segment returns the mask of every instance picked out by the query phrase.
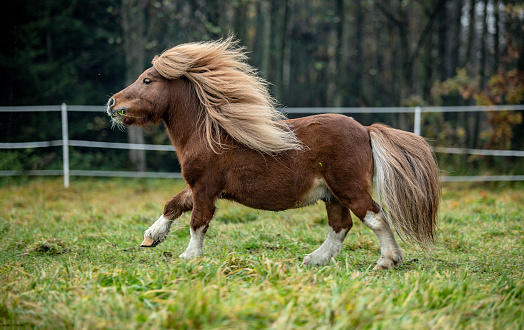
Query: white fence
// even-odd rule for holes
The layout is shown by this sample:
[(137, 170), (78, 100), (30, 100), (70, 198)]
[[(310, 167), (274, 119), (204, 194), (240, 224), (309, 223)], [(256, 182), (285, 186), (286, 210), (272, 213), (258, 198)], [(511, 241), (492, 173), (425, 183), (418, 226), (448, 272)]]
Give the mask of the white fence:
[[(69, 176), (131, 177), (156, 178), (181, 178), (181, 173), (163, 172), (97, 171), (75, 170), (69, 168), (69, 147), (83, 147), (106, 148), (147, 150), (154, 151), (175, 151), (172, 145), (134, 144), (86, 141), (80, 140), (69, 140), (68, 131), (68, 112), (92, 112), (105, 113), (105, 106), (70, 106), (63, 104), (54, 106), (34, 106), (0, 107), (0, 112), (47, 112), (60, 111), (62, 120), (62, 140), (12, 143), (0, 143), (0, 149), (36, 148), (41, 147), (62, 146), (63, 156), (63, 170), (4, 171), (0, 171), (0, 176), (31, 175), (63, 175), (65, 188), (69, 186)], [(449, 107), (393, 107), (357, 108), (285, 108), (284, 112), (290, 114), (307, 114), (330, 113), (356, 114), (371, 113), (414, 113), (414, 133), (420, 134), (422, 113), (435, 112), (467, 112), (490, 111), (519, 111), (524, 110), (524, 105), (506, 105), (504, 106), (471, 106)], [(524, 157), (524, 151), (452, 148), (436, 147), (435, 152), (442, 153)], [(486, 181), (524, 181), (524, 175), (498, 175), (494, 176), (441, 176), (441, 182)]]

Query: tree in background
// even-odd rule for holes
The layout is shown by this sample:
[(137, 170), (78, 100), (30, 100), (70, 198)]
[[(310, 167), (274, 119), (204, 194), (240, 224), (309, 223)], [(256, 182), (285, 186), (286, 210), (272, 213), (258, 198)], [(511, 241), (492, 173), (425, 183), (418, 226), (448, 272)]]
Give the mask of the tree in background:
[[(485, 84), (498, 69), (502, 50), (506, 48), (506, 33), (520, 43), (524, 18), (524, 6), (510, 1), (481, 0), (360, 0), (356, 1), (340, 0), (237, 0), (229, 1), (207, 0), (184, 1), (180, 0), (113, 0), (97, 1), (27, 0), (23, 6), (13, 0), (7, 0), (7, 6), (14, 9), (2, 12), (5, 28), (1, 31), (4, 43), (0, 68), (8, 79), (3, 81), (1, 104), (83, 103), (96, 104), (104, 102), (108, 95), (130, 82), (149, 64), (152, 56), (178, 43), (215, 39), (235, 34), (250, 54), (251, 61), (272, 84), (274, 95), (287, 106), (401, 106), (415, 94), (429, 104), (429, 93), (434, 82), (446, 80), (454, 75), (457, 68), (467, 66), (480, 75)], [(70, 86), (75, 86), (75, 93), (67, 93)], [(460, 102), (449, 98), (446, 102)]]
[[(153, 6), (153, 0), (121, 0), (119, 12), (119, 18), (122, 29), (123, 47), (126, 66), (125, 77), (125, 86), (132, 84), (137, 78), (146, 68), (146, 52), (148, 44), (151, 40), (155, 23), (158, 18), (159, 6)], [(145, 150), (141, 150), (129, 149), (129, 157), (131, 162), (137, 171), (142, 172), (146, 171), (146, 154)], [(128, 142), (134, 144), (144, 144), (145, 142), (143, 129), (135, 126), (131, 126), (127, 128), (128, 138)]]
[(107, 12), (108, 4), (97, 1), (29, 0), (22, 2), (14, 0), (6, 0), (3, 4), (5, 9), (0, 12), (2, 26), (0, 32), (2, 43), (0, 54), (0, 72), (3, 78), (0, 82), (0, 104), (5, 105), (58, 104), (64, 102), (76, 104), (99, 104), (104, 102), (108, 93), (121, 82), (114, 78), (125, 66), (120, 53), (115, 47), (121, 30), (115, 28), (112, 15)]
[[(477, 69), (468, 61), (466, 67), (457, 70), (457, 75), (442, 82), (435, 82), (432, 92), (434, 99), (434, 103), (448, 102), (459, 97), (463, 100), (455, 101), (484, 105), (523, 104), (524, 98), (524, 60), (523, 53), (524, 45), (520, 43), (524, 34), (522, 26), (518, 26), (519, 18), (522, 14), (518, 6), (508, 5), (504, 7), (504, 22), (496, 21), (499, 25), (503, 24), (506, 35), (503, 50), (492, 51), (498, 61), (491, 65), (493, 72), (488, 78), (486, 74), (487, 66), (485, 62), (485, 56), (481, 56), (481, 60), (477, 65)], [(523, 144), (514, 138), (522, 129), (522, 116), (521, 112), (504, 111), (502, 112), (487, 112), (483, 118), (480, 112), (468, 117), (462, 115), (457, 122), (457, 129), (468, 133), (464, 145), (470, 148), (483, 147), (497, 149), (521, 148)], [(486, 36), (486, 24), (482, 24), (480, 42), (486, 45), (480, 48), (494, 47), (498, 49), (500, 45), (494, 42), (498, 37), (498, 32), (494, 34), (492, 43)], [(498, 7), (496, 11), (499, 21), (502, 7)], [(486, 9), (481, 7), (484, 16)], [(512, 36), (519, 38), (515, 41)], [(496, 30), (500, 31), (500, 27)]]

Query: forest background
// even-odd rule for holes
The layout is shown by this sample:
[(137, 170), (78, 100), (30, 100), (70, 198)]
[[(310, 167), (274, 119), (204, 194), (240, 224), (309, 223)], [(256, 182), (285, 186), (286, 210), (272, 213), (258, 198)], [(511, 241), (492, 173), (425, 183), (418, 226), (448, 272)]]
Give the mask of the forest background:
[[(518, 1), (442, 0), (197, 0), (192, 1), (170, 0), (6, 0), (1, 14), (0, 85), (0, 106), (66, 104), (103, 105), (110, 96), (134, 81), (156, 54), (179, 43), (217, 39), (233, 34), (247, 50), (251, 63), (271, 84), (271, 92), (284, 107), (351, 107), (524, 104), (524, 5)], [(433, 145), (453, 147), (524, 150), (524, 127), (521, 111), (505, 112), (449, 113), (424, 114), (422, 135), (431, 139)], [(112, 150), (75, 148), (71, 152), (71, 167), (79, 169), (124, 169), (176, 171), (173, 153)], [(125, 132), (113, 131), (105, 113), (72, 113), (69, 120), (70, 139), (168, 144), (168, 140), (161, 127), (144, 130), (129, 129)], [(60, 139), (60, 118), (58, 113), (0, 113), (0, 142), (21, 142)], [(497, 157), (462, 155), (438, 155), (441, 166), (459, 174), (474, 171), (522, 175), (524, 168), (522, 157)], [(60, 148), (0, 151), (0, 170), (60, 169)], [(405, 130), (412, 130), (412, 114), (362, 114), (352, 116), (365, 125), (380, 121)]]

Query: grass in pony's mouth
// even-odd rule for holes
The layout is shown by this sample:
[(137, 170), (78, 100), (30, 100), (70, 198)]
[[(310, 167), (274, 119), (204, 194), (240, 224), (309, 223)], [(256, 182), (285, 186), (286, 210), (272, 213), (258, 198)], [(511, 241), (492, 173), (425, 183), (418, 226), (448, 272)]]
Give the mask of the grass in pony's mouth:
[(122, 118), (124, 117), (135, 118), (140, 118), (140, 117), (128, 115), (126, 113), (126, 109), (122, 109), (115, 112), (111, 114), (110, 113), (110, 117), (112, 122), (112, 125), (113, 129), (116, 125), (120, 130), (125, 130), (125, 125)]
[(125, 114), (125, 109), (121, 109), (121, 110), (115, 112), (110, 115), (112, 117), (116, 117), (117, 115), (122, 116), (126, 115)]
[(117, 111), (110, 115), (111, 118), (113, 118), (117, 117), (117, 115), (121, 117), (140, 118), (136, 116), (127, 115), (125, 109), (120, 109), (122, 110)]

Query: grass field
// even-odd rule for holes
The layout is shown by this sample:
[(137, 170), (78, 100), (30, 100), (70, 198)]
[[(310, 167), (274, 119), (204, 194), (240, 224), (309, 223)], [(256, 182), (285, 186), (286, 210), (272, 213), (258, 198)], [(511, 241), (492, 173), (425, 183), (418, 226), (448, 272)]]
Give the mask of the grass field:
[(189, 241), (189, 215), (184, 215), (166, 242), (153, 249), (138, 249), (144, 232), (162, 212), (165, 201), (183, 188), (183, 182), (169, 180), (75, 179), (66, 191), (59, 179), (3, 180), (0, 184), (0, 286), (0, 328), (30, 328), (228, 328), (329, 329), (352, 328), (464, 328), (523, 329), (524, 322), (524, 186), (520, 184), (503, 188), (444, 186), (437, 242), (432, 251), (426, 253), (402, 244), (406, 262), (397, 270), (373, 272), (372, 268), (380, 255), (378, 242), (372, 231), (356, 220), (340, 254), (330, 265), (323, 267), (308, 267), (301, 264), (303, 256), (319, 247), (327, 235), (327, 220), (322, 203), (303, 209), (275, 213), (252, 210), (233, 203), (220, 201), (204, 247), (204, 257), (190, 261), (177, 259)]

